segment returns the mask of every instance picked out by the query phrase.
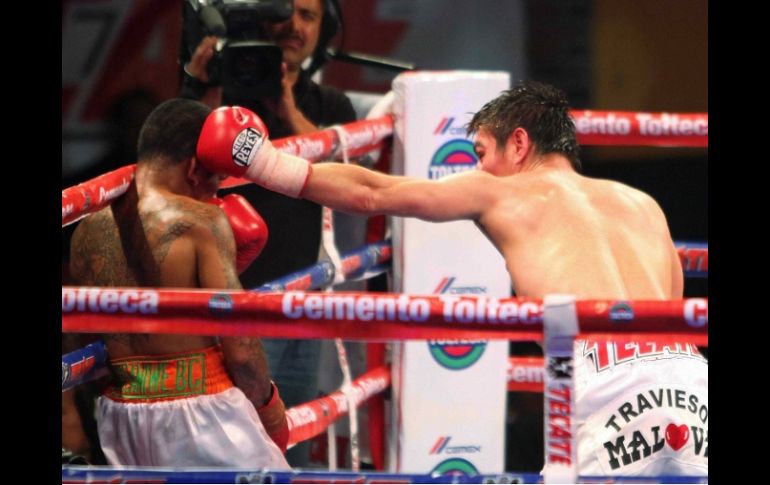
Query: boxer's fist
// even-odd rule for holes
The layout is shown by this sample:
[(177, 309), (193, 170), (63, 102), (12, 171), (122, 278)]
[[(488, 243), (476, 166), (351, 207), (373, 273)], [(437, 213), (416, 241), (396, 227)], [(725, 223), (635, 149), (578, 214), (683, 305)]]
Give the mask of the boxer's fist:
[(237, 250), (236, 261), (236, 269), (239, 274), (247, 269), (263, 250), (268, 238), (268, 228), (262, 217), (245, 198), (236, 194), (230, 194), (222, 198), (212, 198), (208, 202), (218, 206), (225, 212), (233, 232)]
[(280, 152), (274, 148), (268, 138), (268, 130), (260, 118), (250, 110), (240, 107), (220, 107), (209, 114), (204, 124), (198, 141), (196, 153), (199, 160), (206, 169), (213, 173), (245, 178), (271, 190), (293, 197), (299, 197), (310, 175), (312, 165), (307, 160)]
[(275, 383), (271, 382), (272, 391), (272, 395), (269, 401), (263, 406), (257, 409), (258, 414), (268, 434), (280, 449), (285, 453), (288, 445), (289, 437), (289, 430), (285, 406), (279, 394)]

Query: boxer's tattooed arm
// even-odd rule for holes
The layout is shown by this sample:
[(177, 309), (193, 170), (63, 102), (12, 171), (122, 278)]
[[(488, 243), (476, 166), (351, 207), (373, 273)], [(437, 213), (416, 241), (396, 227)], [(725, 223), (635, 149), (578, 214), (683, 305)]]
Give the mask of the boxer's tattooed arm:
[(222, 215), (214, 219), (214, 223), (210, 226), (215, 239), (217, 248), (217, 252), (222, 262), (221, 266), (224, 272), (225, 284), (227, 289), (242, 289), (237, 273), (235, 265), (236, 257), (236, 248), (234, 239), (229, 225), (229, 221)]
[(271, 388), (268, 367), (260, 338), (252, 338), (234, 337), (222, 339), (225, 356), (226, 367), (231, 378), (236, 386), (241, 389), (249, 400), (258, 408), (266, 404), (271, 396)]
[[(260, 338), (234, 337), (223, 337), (222, 341), (226, 367), (229, 375), (237, 387), (241, 389), (257, 409), (267, 403), (271, 396), (271, 388), (267, 363)], [(236, 253), (235, 244), (228, 222), (223, 214), (214, 218), (211, 228), (216, 244), (218, 258), (222, 261), (221, 268), (223, 269), (226, 287), (230, 289), (240, 289), (241, 287), (235, 267), (235, 257)]]

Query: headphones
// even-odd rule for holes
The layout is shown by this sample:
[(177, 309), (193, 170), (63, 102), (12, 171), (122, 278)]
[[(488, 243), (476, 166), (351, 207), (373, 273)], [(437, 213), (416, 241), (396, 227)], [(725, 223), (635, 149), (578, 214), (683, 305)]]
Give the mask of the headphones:
[(311, 63), (307, 70), (308, 74), (311, 75), (330, 59), (331, 55), (328, 51), (328, 45), (338, 32), (342, 30), (344, 36), (344, 29), (342, 23), (341, 11), (338, 0), (322, 0), (323, 8), (323, 12), (318, 42), (316, 48), (313, 53)]

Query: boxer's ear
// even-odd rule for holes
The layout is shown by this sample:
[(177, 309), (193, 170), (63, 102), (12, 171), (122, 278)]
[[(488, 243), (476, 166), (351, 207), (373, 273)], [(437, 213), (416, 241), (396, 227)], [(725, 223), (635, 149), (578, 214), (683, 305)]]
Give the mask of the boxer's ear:
[(518, 127), (509, 135), (504, 148), (504, 155), (515, 167), (523, 163), (531, 153), (534, 153), (534, 146), (530, 137), (526, 130), (522, 127)]

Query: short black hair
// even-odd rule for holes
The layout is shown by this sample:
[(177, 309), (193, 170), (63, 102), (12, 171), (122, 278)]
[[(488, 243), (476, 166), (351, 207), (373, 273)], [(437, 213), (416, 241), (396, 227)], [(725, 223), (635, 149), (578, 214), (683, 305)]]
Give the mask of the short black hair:
[(567, 97), (561, 90), (549, 85), (533, 81), (522, 81), (510, 89), (502, 92), (498, 97), (484, 105), (473, 117), (466, 128), (469, 136), (483, 128), (495, 138), (498, 148), (502, 151), (506, 142), (515, 129), (519, 127), (525, 129), (535, 145), (536, 152), (541, 154), (558, 153), (565, 155), (576, 170), (580, 170), (579, 150), (574, 122), (570, 115)]
[(149, 114), (140, 131), (137, 150), (138, 161), (161, 158), (174, 162), (178, 162), (189, 158), (195, 155), (198, 139), (204, 123), (207, 117), (212, 110), (202, 103), (190, 99), (174, 98), (160, 104)]

